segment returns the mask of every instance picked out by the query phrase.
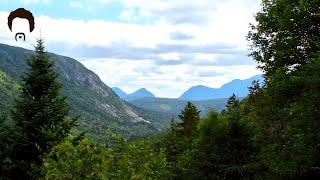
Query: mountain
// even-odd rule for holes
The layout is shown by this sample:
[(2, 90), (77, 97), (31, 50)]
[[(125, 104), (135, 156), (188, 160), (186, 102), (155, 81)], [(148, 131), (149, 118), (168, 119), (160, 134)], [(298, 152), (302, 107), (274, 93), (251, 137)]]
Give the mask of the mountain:
[(248, 79), (242, 80), (237, 79), (225, 84), (220, 88), (212, 88), (204, 86), (201, 85), (192, 87), (182, 94), (179, 98), (179, 99), (188, 100), (202, 100), (215, 99), (226, 98), (230, 97), (233, 93), (237, 96), (240, 97), (244, 97), (248, 95), (248, 89), (251, 85), (252, 81), (257, 80), (259, 80), (259, 82), (263, 82), (264, 81), (262, 75), (257, 75)]
[(111, 89), (121, 98), (127, 101), (130, 101), (143, 98), (151, 97), (155, 97), (155, 95), (151, 93), (151, 92), (144, 88), (142, 88), (130, 94), (127, 94), (119, 88), (115, 87)]
[[(71, 58), (50, 53), (48, 53), (50, 59), (54, 61), (56, 70), (60, 73), (59, 80), (63, 85), (62, 95), (67, 97), (70, 105), (70, 116), (81, 115), (78, 128), (73, 131), (78, 132), (87, 131), (87, 136), (92, 139), (101, 143), (105, 143), (110, 136), (109, 132), (111, 131), (122, 135), (126, 138), (133, 138), (156, 133), (169, 126), (170, 118), (158, 112), (154, 112), (142, 109), (131, 104), (121, 99), (114, 93), (112, 89), (105, 85), (97, 75), (75, 60)], [(8, 113), (13, 104), (13, 99), (17, 97), (17, 93), (21, 82), (21, 77), (26, 71), (26, 59), (35, 52), (26, 49), (0, 44), (0, 106), (1, 114)]]
[(128, 94), (123, 91), (119, 88), (115, 87), (112, 88), (112, 89), (120, 98), (124, 99)]
[(151, 93), (151, 92), (144, 88), (142, 88), (132, 93), (127, 95), (125, 98), (125, 99), (129, 101), (142, 98), (151, 97), (155, 97), (155, 95)]
[[(164, 98), (152, 98), (148, 97), (150, 98), (143, 98), (130, 101), (130, 103), (131, 103), (138, 107), (145, 109), (162, 113), (170, 114), (172, 116), (176, 116), (181, 113), (188, 101), (187, 100)], [(222, 99), (207, 100), (199, 101), (190, 101), (197, 106), (197, 108), (201, 111), (200, 114), (202, 116), (206, 115), (210, 110), (215, 109), (216, 111), (220, 111), (224, 109), (226, 105), (228, 98)]]

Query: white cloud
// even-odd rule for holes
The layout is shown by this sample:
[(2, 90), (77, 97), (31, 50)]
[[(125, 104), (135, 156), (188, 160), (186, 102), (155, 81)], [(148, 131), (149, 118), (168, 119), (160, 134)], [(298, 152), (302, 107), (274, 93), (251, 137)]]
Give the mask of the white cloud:
[[(244, 79), (260, 73), (255, 67), (254, 65), (232, 66), (224, 67), (226, 66), (195, 66), (188, 64), (184, 64), (173, 66), (156, 66), (148, 61), (133, 61), (125, 59), (90, 59), (90, 61), (86, 60), (81, 61), (84, 65), (98, 74), (102, 80), (112, 87), (116, 86), (121, 88), (127, 92), (132, 92), (142, 87), (147, 87), (150, 91), (154, 92), (156, 96), (163, 97), (169, 97), (174, 98), (179, 96), (186, 90), (192, 86), (195, 86), (201, 84), (217, 88), (234, 79)], [(198, 75), (202, 72), (212, 72), (213, 76), (201, 77)]]

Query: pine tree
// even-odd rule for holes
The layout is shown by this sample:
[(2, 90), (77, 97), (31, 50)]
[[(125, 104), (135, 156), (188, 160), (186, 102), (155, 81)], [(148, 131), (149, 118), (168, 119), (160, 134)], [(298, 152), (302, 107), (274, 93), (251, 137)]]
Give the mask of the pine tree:
[(224, 159), (223, 163), (228, 167), (223, 170), (224, 176), (229, 179), (242, 179), (251, 175), (248, 172), (248, 163), (250, 163), (251, 157), (254, 151), (253, 146), (251, 139), (251, 133), (249, 129), (245, 126), (245, 122), (241, 122), (240, 106), (239, 101), (234, 94), (228, 100), (226, 116), (228, 120), (228, 126), (226, 134), (227, 138), (224, 145), (225, 148), (223, 153)]
[(190, 138), (194, 136), (196, 132), (197, 128), (197, 125), (200, 120), (200, 111), (198, 110), (196, 106), (195, 106), (190, 102), (188, 102), (185, 108), (181, 113), (179, 116), (179, 117), (182, 121), (183, 122), (179, 124), (183, 129), (183, 134), (185, 138)]
[(235, 95), (234, 93), (228, 100), (227, 103), (226, 108), (227, 106), (227, 111), (226, 115), (227, 114), (229, 119), (229, 123), (231, 126), (236, 125), (237, 125), (239, 120), (240, 120), (239, 103), (239, 101)]
[(229, 108), (234, 109), (238, 106), (239, 102), (236, 97), (234, 93), (228, 100), (227, 103), (226, 107)]
[(171, 128), (165, 136), (164, 141), (164, 146), (166, 158), (168, 162), (172, 180), (173, 179), (181, 178), (186, 175), (182, 171), (186, 169), (183, 167), (181, 167), (181, 163), (187, 162), (184, 160), (180, 161), (185, 157), (189, 150), (192, 150), (192, 142), (197, 132), (197, 127), (199, 120), (200, 122), (200, 117), (198, 109), (189, 101), (186, 106), (179, 116), (182, 121), (181, 123), (176, 123), (172, 117)]
[(251, 134), (242, 121), (241, 123), (240, 105), (238, 100), (234, 94), (229, 99), (227, 105), (227, 109), (224, 114), (219, 114), (215, 112), (211, 112), (200, 122), (199, 129), (199, 139), (197, 147), (197, 153), (199, 156), (200, 162), (198, 164), (198, 168), (202, 179), (244, 179), (249, 178), (251, 174), (248, 171), (248, 166), (250, 162), (253, 151), (252, 141), (250, 140)]
[(67, 118), (69, 107), (65, 97), (60, 96), (59, 92), (62, 88), (62, 84), (56, 81), (58, 75), (55, 71), (53, 62), (49, 58), (45, 51), (43, 39), (37, 40), (37, 45), (35, 48), (35, 55), (28, 59), (28, 73), (22, 77), (23, 82), (20, 97), (17, 101), (12, 112), (12, 118), (14, 122), (16, 131), (20, 132), (11, 154), (11, 158), (15, 166), (11, 175), (14, 178), (28, 179), (32, 177), (32, 171), (38, 166), (42, 164), (41, 156), (51, 151), (52, 147), (58, 144), (69, 134), (72, 127), (74, 127), (77, 117), (73, 118)]

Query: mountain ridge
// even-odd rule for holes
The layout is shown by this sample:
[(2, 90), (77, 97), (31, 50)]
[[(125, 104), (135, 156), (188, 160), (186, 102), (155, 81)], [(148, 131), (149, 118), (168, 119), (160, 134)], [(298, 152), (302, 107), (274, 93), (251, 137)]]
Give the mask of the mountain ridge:
[(227, 98), (234, 94), (239, 97), (246, 97), (248, 94), (248, 87), (250, 87), (253, 80), (259, 80), (260, 83), (264, 81), (262, 75), (259, 74), (243, 80), (237, 79), (235, 79), (223, 85), (219, 88), (213, 88), (202, 85), (199, 85), (191, 87), (180, 96), (179, 99), (186, 100), (207, 100), (214, 99)]
[[(248, 87), (250, 87), (253, 80), (259, 80), (260, 83), (264, 81), (262, 76), (263, 75), (259, 74), (246, 79), (234, 79), (228, 83), (224, 84), (219, 88), (212, 88), (207, 86), (201, 85), (192, 86), (181, 95), (180, 97), (176, 98), (167, 98), (163, 97), (159, 99), (171, 99), (192, 100), (196, 101), (209, 100), (229, 98), (232, 94), (234, 94), (238, 97), (246, 97), (248, 94)], [(112, 88), (116, 94), (121, 98), (127, 101), (131, 101), (139, 99), (148, 98), (155, 98), (154, 94), (153, 94), (145, 88), (141, 88), (138, 90), (130, 94), (125, 93), (124, 91), (117, 87)], [(147, 91), (150, 95), (145, 95), (143, 96), (139, 95), (135, 96), (131, 94), (133, 94), (138, 92), (139, 91)], [(134, 96), (130, 98), (130, 95)]]

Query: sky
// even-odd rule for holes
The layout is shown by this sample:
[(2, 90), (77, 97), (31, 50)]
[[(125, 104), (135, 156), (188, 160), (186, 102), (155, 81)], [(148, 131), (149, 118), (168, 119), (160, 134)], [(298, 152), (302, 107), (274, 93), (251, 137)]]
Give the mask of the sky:
[[(159, 97), (176, 98), (192, 86), (201, 85), (217, 88), (234, 79), (246, 79), (261, 73), (256, 67), (258, 65), (248, 56), (249, 49), (246, 37), (249, 30), (249, 23), (254, 23), (254, 14), (260, 10), (260, 0), (111, 0), (70, 0), (0, 0), (0, 43), (32, 49), (36, 38), (42, 37), (45, 42), (47, 51), (75, 58), (91, 70), (100, 76), (101, 80), (110, 87), (118, 87), (129, 93), (141, 88), (146, 88)], [(26, 43), (19, 43), (14, 40), (14, 33), (9, 30), (7, 24), (7, 17), (10, 12), (21, 7), (30, 10), (35, 17), (35, 30), (27, 35)], [(14, 22), (19, 29), (21, 22)]]

